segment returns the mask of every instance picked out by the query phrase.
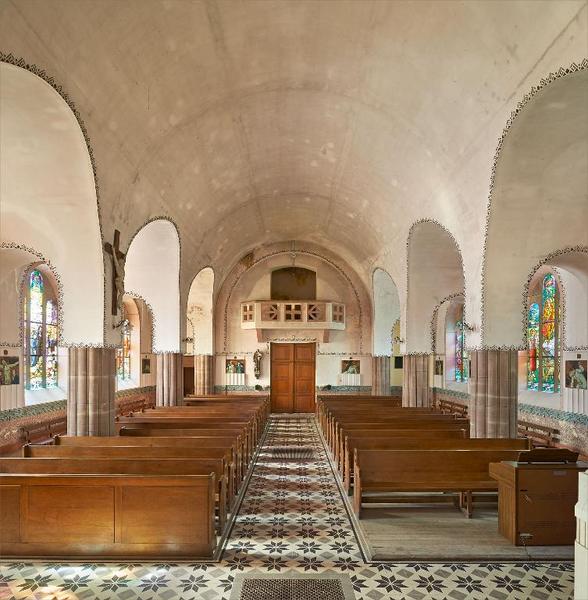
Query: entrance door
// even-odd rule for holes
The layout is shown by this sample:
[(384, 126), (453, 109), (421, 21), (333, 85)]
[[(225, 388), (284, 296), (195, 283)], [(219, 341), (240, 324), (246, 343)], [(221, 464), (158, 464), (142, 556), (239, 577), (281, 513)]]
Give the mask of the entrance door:
[(271, 346), (271, 404), (272, 412), (284, 412), (288, 413), (303, 412), (313, 412), (315, 407), (315, 343), (298, 344), (294, 343), (283, 344), (274, 342)]

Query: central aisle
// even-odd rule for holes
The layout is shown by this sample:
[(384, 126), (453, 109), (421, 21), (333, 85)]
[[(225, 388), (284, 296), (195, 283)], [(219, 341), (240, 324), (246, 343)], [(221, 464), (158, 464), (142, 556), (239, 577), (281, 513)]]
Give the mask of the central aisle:
[[(220, 563), (112, 564), (82, 564), (12, 563), (0, 566), (0, 598), (31, 599), (98, 599), (235, 600), (240, 598), (239, 589), (251, 589), (251, 598), (272, 600), (278, 596), (263, 596), (259, 582), (243, 581), (245, 577), (262, 578), (290, 578), (311, 576), (322, 580), (315, 585), (325, 585), (325, 579), (338, 579), (348, 598), (377, 600), (391, 598), (419, 600), (452, 598), (456, 600), (493, 598), (503, 600), (535, 598), (539, 600), (569, 600), (573, 594), (573, 566), (569, 564), (365, 564), (313, 417), (298, 415), (272, 416), (241, 507)], [(324, 593), (310, 589), (300, 600), (342, 597)]]

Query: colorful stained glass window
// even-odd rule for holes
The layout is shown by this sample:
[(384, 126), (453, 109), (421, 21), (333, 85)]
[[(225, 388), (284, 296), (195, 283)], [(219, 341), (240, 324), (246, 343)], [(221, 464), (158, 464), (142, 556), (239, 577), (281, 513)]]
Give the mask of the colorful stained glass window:
[(26, 334), (24, 348), (26, 359), (26, 367), (25, 388), (32, 390), (56, 387), (58, 382), (57, 376), (58, 372), (57, 358), (58, 336), (58, 325), (57, 304), (55, 300), (50, 297), (50, 292), (46, 287), (42, 273), (35, 268), (30, 274), (28, 280), (28, 287), (24, 309), (25, 330)]
[(458, 382), (467, 382), (469, 375), (469, 359), (468, 354), (465, 348), (465, 330), (463, 321), (461, 320), (456, 323), (455, 357), (455, 380)]
[(127, 325), (123, 330), (122, 335), (122, 341), (121, 348), (118, 348), (116, 357), (117, 377), (121, 380), (126, 380), (130, 379), (130, 331)]
[(528, 347), (527, 386), (529, 390), (549, 392), (555, 392), (559, 390), (558, 381), (559, 360), (558, 355), (557, 287), (555, 277), (549, 273), (544, 278), (542, 283), (540, 301), (532, 303), (529, 308), (528, 319)]

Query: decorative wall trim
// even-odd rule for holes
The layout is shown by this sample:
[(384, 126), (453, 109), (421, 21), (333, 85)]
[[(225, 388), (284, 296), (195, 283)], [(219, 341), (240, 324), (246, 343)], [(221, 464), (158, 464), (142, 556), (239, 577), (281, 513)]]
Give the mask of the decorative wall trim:
[[(461, 294), (464, 298), (464, 304), (463, 319), (466, 320), (466, 305), (465, 301), (467, 285), (466, 284), (466, 274), (461, 249), (456, 238), (448, 228), (438, 221), (430, 218), (421, 218), (414, 222), (410, 227), (406, 243), (406, 332), (408, 332), (410, 298), (409, 294), (410, 290), (409, 286), (410, 282), (410, 267), (411, 261), (410, 257), (411, 239), (415, 230), (419, 225), (427, 223), (433, 224), (439, 227), (450, 239), (453, 243), (458, 254), (461, 269), (463, 289), (448, 296), (435, 306), (433, 313), (433, 318), (435, 318), (435, 314), (441, 304), (448, 299)], [(411, 355), (421, 355), (427, 353), (416, 353), (410, 352), (404, 354)], [(432, 352), (434, 352), (434, 339), (432, 336), (431, 343)], [(432, 329), (432, 320), (431, 322), (431, 331)]]
[(156, 385), (150, 385), (150, 386), (146, 386), (134, 388), (130, 388), (119, 390), (115, 392), (115, 399), (120, 399), (138, 394), (156, 392)]
[(485, 321), (486, 295), (485, 291), (489, 229), (491, 220), (493, 196), (495, 185), (498, 161), (504, 145), (505, 140), (513, 124), (525, 106), (545, 87), (562, 78), (579, 72), (588, 69), (588, 58), (584, 58), (579, 64), (573, 63), (567, 68), (561, 67), (557, 72), (551, 72), (545, 77), (540, 79), (539, 84), (531, 88), (516, 105), (508, 118), (498, 142), (492, 163), (491, 169), (484, 230), (484, 239), (482, 253), (481, 284), (481, 316), (480, 331), (481, 349), (519, 350), (519, 347), (506, 346), (490, 347), (485, 345)]
[(23, 407), (13, 408), (1, 411), (0, 412), (0, 422), (5, 422), (39, 415), (51, 412), (66, 410), (67, 399), (62, 399)]
[(324, 390), (325, 386), (317, 386), (316, 390), (319, 393), (362, 393), (369, 394), (372, 390), (372, 386), (353, 386), (335, 385), (331, 385), (329, 389), (325, 389)]
[(588, 427), (588, 414), (573, 413), (557, 409), (532, 405), (524, 403), (519, 403), (518, 406), (519, 413), (530, 414), (535, 416), (556, 419), (554, 420), (568, 422), (583, 426)]
[(457, 399), (464, 400), (468, 403), (472, 396), (468, 393), (457, 390), (454, 390), (446, 388), (433, 387), (432, 389), (435, 394), (440, 394), (449, 396)]
[(4, 62), (26, 70), (39, 77), (52, 87), (65, 102), (73, 114), (79, 126), (83, 136), (88, 154), (92, 171), (96, 198), (96, 206), (101, 243), (101, 248), (103, 263), (103, 292), (104, 296), (103, 301), (103, 340), (106, 340), (106, 325), (107, 303), (108, 291), (106, 283), (106, 274), (105, 255), (103, 250), (104, 242), (104, 237), (100, 201), (100, 190), (98, 180), (96, 161), (88, 132), (84, 121), (74, 102), (60, 84), (43, 69), (36, 65), (27, 62), (21, 57), (17, 57), (10, 53), (6, 53), (0, 50), (0, 62)]
[(255, 389), (255, 386), (243, 385), (214, 385), (214, 394), (222, 394), (228, 392), (256, 392), (261, 393), (265, 391), (269, 391), (270, 386), (264, 386), (262, 390)]

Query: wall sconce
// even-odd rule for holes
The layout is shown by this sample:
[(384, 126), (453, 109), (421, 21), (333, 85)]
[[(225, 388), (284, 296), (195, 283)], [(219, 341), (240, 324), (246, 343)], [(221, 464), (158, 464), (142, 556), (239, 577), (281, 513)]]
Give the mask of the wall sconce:
[(473, 326), (464, 321), (463, 322), (463, 327), (470, 332), (472, 332), (475, 330), (475, 326)]

